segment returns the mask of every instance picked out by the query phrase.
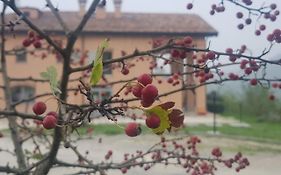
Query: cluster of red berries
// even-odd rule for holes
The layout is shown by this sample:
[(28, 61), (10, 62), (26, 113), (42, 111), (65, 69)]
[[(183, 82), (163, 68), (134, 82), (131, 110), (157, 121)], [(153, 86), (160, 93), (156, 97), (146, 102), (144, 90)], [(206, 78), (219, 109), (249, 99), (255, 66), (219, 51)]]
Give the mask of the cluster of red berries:
[[(57, 118), (58, 116), (56, 112), (52, 111), (50, 112), (48, 112), (44, 118), (42, 122), (43, 127), (46, 129), (52, 129), (56, 127), (57, 122)], [(32, 109), (33, 111), (36, 115), (40, 115), (44, 113), (45, 113), (45, 112), (47, 108), (46, 104), (43, 102), (39, 101), (34, 104)]]
[(225, 11), (225, 6), (221, 4), (217, 5), (216, 4), (212, 4), (211, 7), (211, 9), (209, 13), (211, 14), (209, 15), (214, 15), (216, 13), (220, 13)]
[(32, 44), (34, 47), (35, 48), (41, 48), (42, 46), (42, 42), (41, 44), (42, 37), (38, 35), (36, 35), (33, 31), (29, 31), (28, 34), (27, 38), (24, 39), (22, 43), (22, 44), (24, 47), (28, 47)]
[(240, 68), (244, 70), (245, 75), (249, 75), (253, 72), (257, 72), (258, 71), (260, 67), (257, 63), (256, 61), (252, 60), (248, 61), (250, 60), (241, 60), (240, 64)]
[[(180, 83), (180, 78), (179, 80), (180, 76), (180, 71), (179, 73), (175, 73), (170, 77), (167, 79), (167, 83), (172, 84), (174, 86), (181, 84)], [(158, 82), (159, 84), (159, 81)]]
[(213, 156), (217, 157), (218, 158), (222, 156), (222, 153), (219, 147), (215, 147), (217, 148), (213, 148), (212, 152), (211, 152)]
[(240, 152), (238, 152), (235, 156), (234, 158), (231, 158), (227, 160), (224, 160), (223, 163), (224, 163), (226, 167), (231, 168), (232, 168), (233, 164), (236, 163), (238, 164), (238, 167), (235, 168), (236, 172), (238, 172), (242, 169), (247, 168), (245, 167), (250, 165), (250, 164), (247, 158), (244, 158)]
[(229, 75), (228, 75), (230, 80), (238, 80), (240, 78), (239, 75), (233, 73), (229, 73)]
[(277, 43), (281, 43), (281, 30), (279, 29), (275, 29), (272, 33), (267, 36), (267, 40), (271, 42), (275, 41)]
[(195, 73), (195, 77), (198, 77), (199, 78), (199, 82), (202, 83), (204, 83), (210, 79), (213, 79), (214, 78), (214, 74), (212, 72), (208, 71), (207, 71), (201, 70), (203, 71), (199, 71)]
[(158, 90), (155, 86), (151, 84), (153, 80), (151, 76), (148, 74), (141, 74), (137, 79), (138, 83), (132, 87), (132, 92), (134, 96), (139, 98), (143, 107), (149, 107), (153, 104), (156, 99), (158, 95)]
[[(193, 46), (192, 45), (193, 40), (192, 37), (188, 36), (185, 37), (181, 39), (176, 40), (175, 43), (176, 46), (189, 47)], [(172, 49), (170, 52), (173, 59), (184, 59), (187, 57), (187, 53), (189, 53), (184, 50)]]

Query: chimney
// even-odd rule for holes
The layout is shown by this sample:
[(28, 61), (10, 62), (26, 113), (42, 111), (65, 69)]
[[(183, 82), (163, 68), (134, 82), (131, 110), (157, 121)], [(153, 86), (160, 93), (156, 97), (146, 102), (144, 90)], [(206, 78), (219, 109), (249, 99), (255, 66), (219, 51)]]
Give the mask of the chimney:
[(80, 16), (84, 16), (84, 15), (86, 11), (86, 6), (87, 0), (78, 0), (79, 6), (79, 14)]
[(96, 9), (96, 18), (100, 19), (104, 19), (106, 17), (106, 13), (105, 4), (99, 4)]
[(114, 0), (114, 4), (115, 12), (114, 10), (115, 17), (121, 17), (121, 12), (122, 0)]

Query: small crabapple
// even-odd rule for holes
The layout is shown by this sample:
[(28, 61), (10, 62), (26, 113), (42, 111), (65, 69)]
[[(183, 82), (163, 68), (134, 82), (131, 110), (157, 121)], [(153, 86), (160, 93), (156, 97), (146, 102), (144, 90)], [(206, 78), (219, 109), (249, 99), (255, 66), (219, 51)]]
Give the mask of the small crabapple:
[(127, 66), (124, 66), (121, 71), (122, 74), (125, 75), (129, 74), (129, 70)]
[(46, 115), (44, 118), (42, 123), (44, 128), (47, 129), (52, 129), (56, 127), (57, 120), (55, 116), (51, 115)]
[(146, 102), (151, 102), (155, 100), (155, 99), (158, 95), (158, 90), (154, 85), (150, 84), (148, 85), (142, 89), (141, 94), (142, 92), (141, 99)]
[(161, 120), (160, 119), (157, 115), (153, 114), (149, 116), (146, 118), (146, 123), (147, 127), (154, 129), (159, 127), (160, 125)]
[(136, 85), (132, 87), (132, 92), (134, 96), (140, 98), (142, 93), (141, 94), (143, 87), (143, 86), (139, 84)]
[(250, 84), (253, 86), (257, 85), (258, 82), (257, 79), (254, 78), (250, 80)]
[(44, 113), (45, 112), (47, 108), (45, 103), (40, 101), (38, 102), (37, 102), (34, 104), (32, 109), (33, 111), (36, 115), (40, 115)]
[(145, 86), (152, 83), (153, 79), (152, 78), (149, 74), (143, 74), (141, 75), (137, 78), (137, 80), (138, 82)]
[(52, 115), (56, 118), (58, 118), (58, 114), (55, 112), (53, 111), (48, 112), (46, 115)]
[(42, 46), (41, 42), (38, 40), (36, 40), (33, 42), (33, 46), (36, 48), (41, 48)]
[(140, 135), (141, 131), (140, 125), (136, 123), (131, 122), (127, 124), (125, 130), (126, 135), (130, 136), (131, 137), (135, 137), (139, 135)]

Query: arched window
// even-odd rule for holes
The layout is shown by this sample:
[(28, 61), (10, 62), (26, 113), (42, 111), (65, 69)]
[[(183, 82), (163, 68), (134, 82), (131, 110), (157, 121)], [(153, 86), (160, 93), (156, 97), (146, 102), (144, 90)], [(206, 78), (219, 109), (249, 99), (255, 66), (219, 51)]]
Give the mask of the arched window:
[[(27, 86), (15, 86), (11, 88), (12, 96), (12, 102), (16, 102), (20, 101), (24, 99), (28, 99), (34, 96), (35, 92), (35, 89), (33, 87)], [(30, 102), (32, 102), (31, 100)]]

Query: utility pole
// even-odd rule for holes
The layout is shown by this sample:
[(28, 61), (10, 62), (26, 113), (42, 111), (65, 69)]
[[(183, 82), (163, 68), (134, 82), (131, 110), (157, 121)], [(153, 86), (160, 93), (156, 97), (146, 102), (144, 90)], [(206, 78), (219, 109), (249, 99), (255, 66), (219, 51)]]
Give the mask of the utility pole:
[(216, 93), (214, 90), (213, 95), (213, 102), (214, 106), (213, 119), (213, 133), (216, 134), (217, 128), (216, 123), (217, 125), (216, 120)]

